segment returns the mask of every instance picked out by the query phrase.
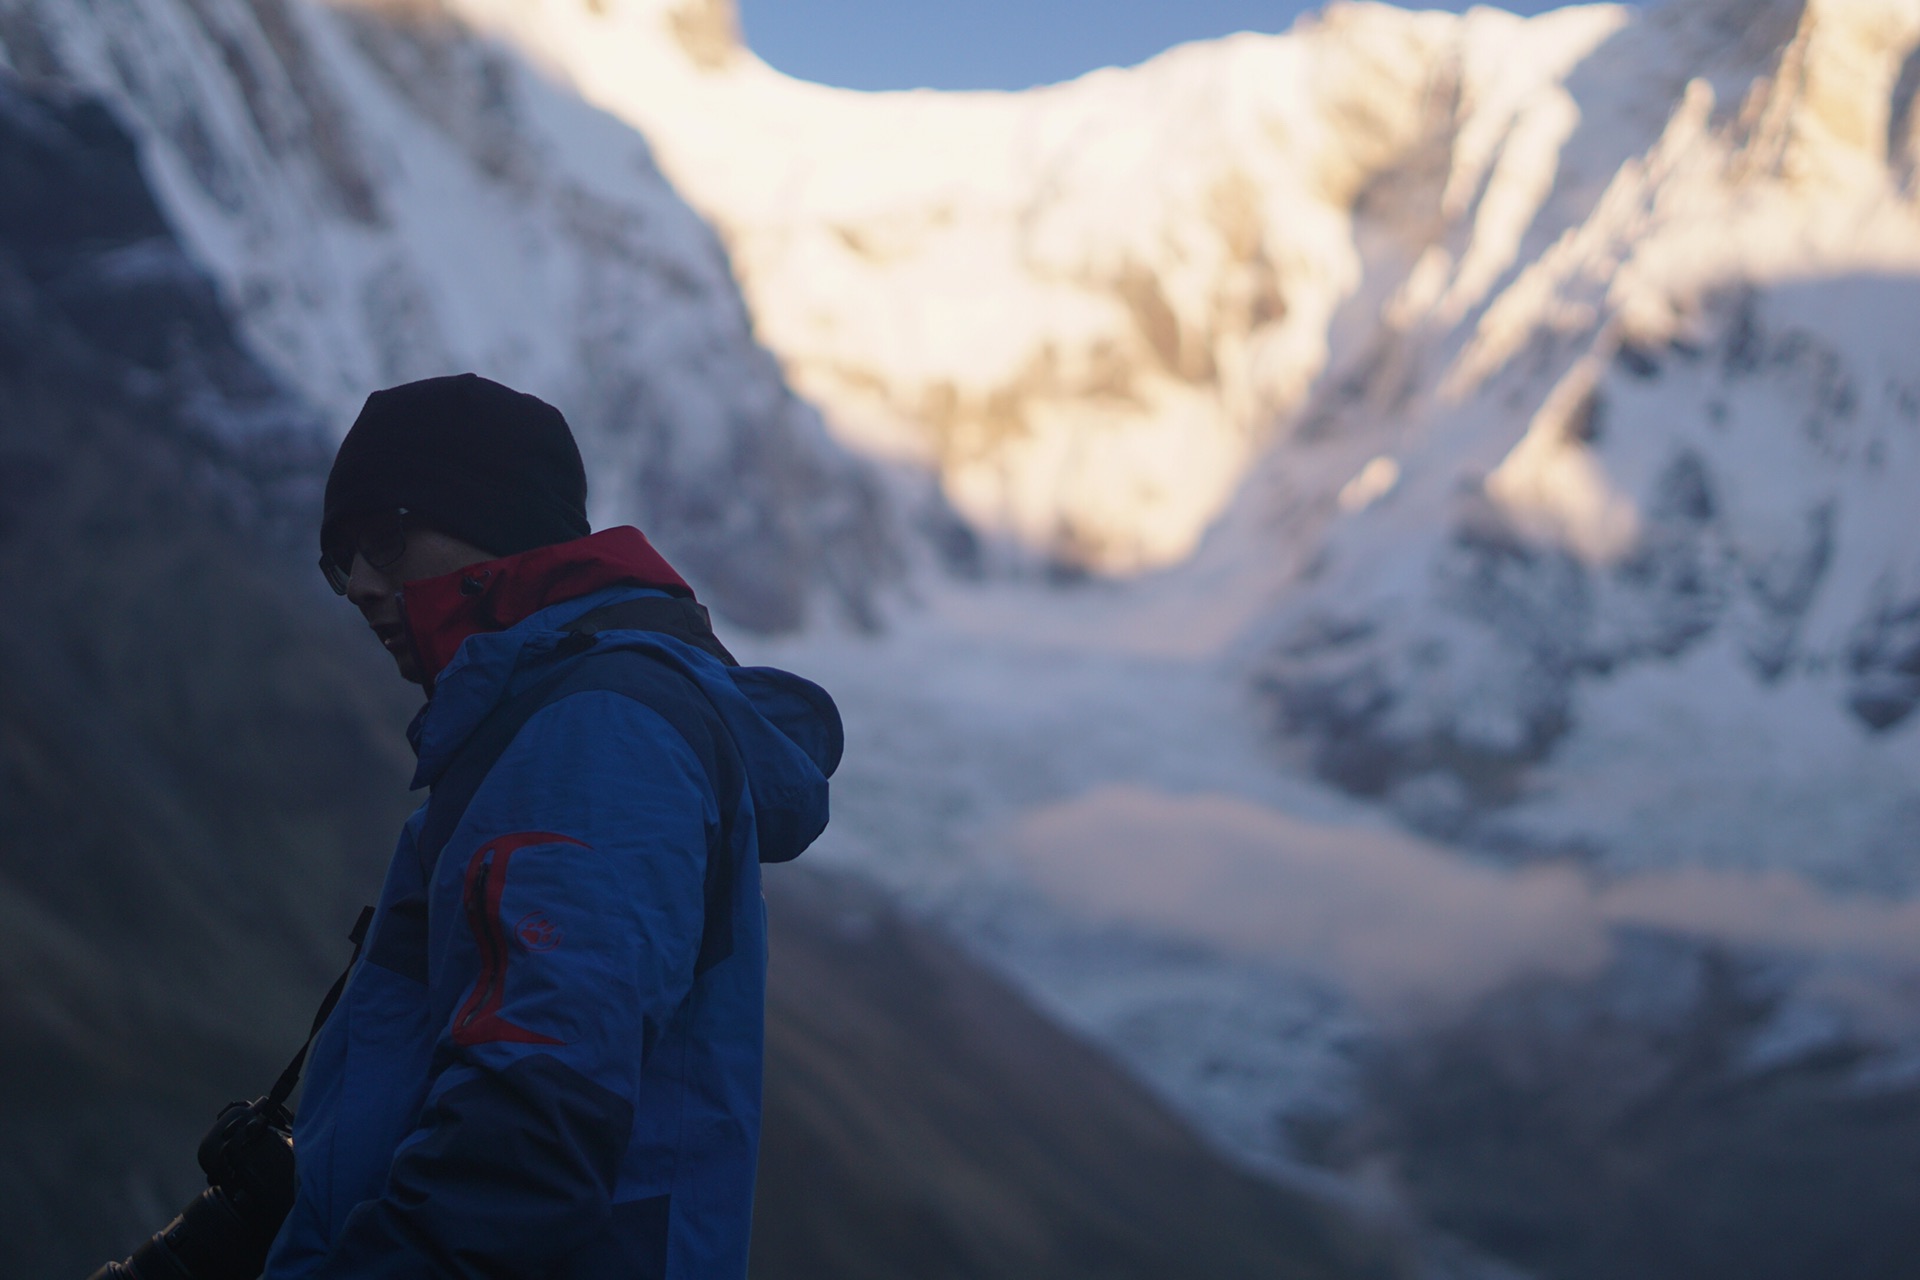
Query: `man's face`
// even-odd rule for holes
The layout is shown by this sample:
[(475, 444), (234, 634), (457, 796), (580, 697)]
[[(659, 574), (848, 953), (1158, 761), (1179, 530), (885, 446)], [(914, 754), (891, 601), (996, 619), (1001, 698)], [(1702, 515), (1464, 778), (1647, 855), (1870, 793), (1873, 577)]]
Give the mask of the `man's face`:
[(375, 568), (364, 552), (372, 538), (390, 542), (392, 514), (346, 521), (341, 530), (343, 544), (356, 548), (345, 593), (349, 601), (356, 606), (394, 660), (401, 676), (412, 683), (424, 683), (421, 668), (401, 618), (399, 592), (404, 583), (443, 575), (494, 558), (493, 554), (441, 531), (408, 520), (404, 525), (404, 548), (397, 557)]

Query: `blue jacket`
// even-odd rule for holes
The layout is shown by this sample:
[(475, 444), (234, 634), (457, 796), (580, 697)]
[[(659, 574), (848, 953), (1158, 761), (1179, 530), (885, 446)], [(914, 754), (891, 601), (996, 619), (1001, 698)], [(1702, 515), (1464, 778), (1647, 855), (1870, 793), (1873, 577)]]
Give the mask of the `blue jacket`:
[(525, 1276), (572, 1280), (745, 1276), (760, 1115), (766, 949), (759, 863), (796, 856), (826, 825), (827, 781), (842, 746), (838, 715), (820, 689), (783, 672), (730, 667), (692, 645), (653, 631), (604, 631), (585, 652), (563, 629), (592, 610), (659, 592), (631, 585), (606, 587), (538, 610), (507, 628), (465, 636), (411, 732), (419, 760), (414, 786), (432, 784), (496, 704), (559, 672), (624, 654), (717, 716), (742, 782), (717, 796), (710, 765), (666, 715), (629, 694), (593, 688), (552, 700), (527, 720), (482, 782), (433, 865), (423, 867), (416, 850), (426, 806), (403, 828), (363, 955), (313, 1048), (295, 1128), (299, 1196), (268, 1261), (267, 1280)]

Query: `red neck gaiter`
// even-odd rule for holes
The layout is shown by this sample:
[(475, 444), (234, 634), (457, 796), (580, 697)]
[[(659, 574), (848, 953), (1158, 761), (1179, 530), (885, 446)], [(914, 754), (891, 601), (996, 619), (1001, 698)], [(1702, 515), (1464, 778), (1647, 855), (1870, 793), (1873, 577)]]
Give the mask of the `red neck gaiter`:
[(507, 629), (542, 609), (612, 586), (648, 587), (691, 599), (694, 593), (637, 528), (622, 525), (577, 540), (540, 547), (519, 554), (468, 566), (451, 574), (405, 583), (399, 600), (429, 695), (434, 681), (469, 635)]

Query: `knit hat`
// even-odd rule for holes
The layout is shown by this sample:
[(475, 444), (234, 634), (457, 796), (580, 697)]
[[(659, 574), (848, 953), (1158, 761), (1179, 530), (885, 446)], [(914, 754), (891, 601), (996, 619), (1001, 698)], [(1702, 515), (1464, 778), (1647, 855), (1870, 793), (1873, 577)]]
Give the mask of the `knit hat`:
[(585, 474), (579, 451), (563, 415), (547, 403), (471, 373), (417, 381), (372, 393), (341, 445), (326, 484), (321, 531), (322, 551), (327, 550), (342, 519), (402, 507), (430, 524), (498, 557), (589, 535)]

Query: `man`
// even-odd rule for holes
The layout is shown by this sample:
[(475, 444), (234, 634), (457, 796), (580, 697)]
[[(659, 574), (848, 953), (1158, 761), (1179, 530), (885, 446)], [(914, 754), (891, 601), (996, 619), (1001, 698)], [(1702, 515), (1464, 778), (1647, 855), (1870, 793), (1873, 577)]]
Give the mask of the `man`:
[(344, 440), (325, 489), (322, 569), (429, 700), (408, 731), (430, 799), (403, 829), (360, 961), (314, 1046), (295, 1130), (299, 1195), (266, 1266), (269, 1280), (527, 1276), (577, 1280), (745, 1276), (759, 1122), (766, 952), (758, 864), (795, 857), (826, 825), (827, 782), (843, 743), (835, 707), (820, 689), (783, 672), (735, 667), (685, 583), (632, 527), (589, 534), (583, 466), (565, 419), (542, 401), (469, 374), (376, 391)]

